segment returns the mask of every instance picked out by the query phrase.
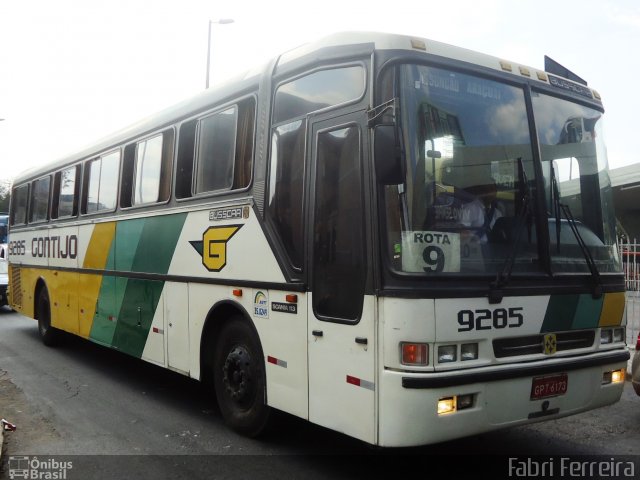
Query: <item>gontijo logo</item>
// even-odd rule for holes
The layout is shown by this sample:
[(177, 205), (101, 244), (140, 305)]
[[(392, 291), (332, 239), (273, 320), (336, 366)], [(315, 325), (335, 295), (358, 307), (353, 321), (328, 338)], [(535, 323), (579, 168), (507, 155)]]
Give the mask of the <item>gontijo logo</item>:
[(254, 298), (254, 316), (262, 318), (268, 318), (268, 303), (269, 303), (267, 295), (261, 291), (256, 291)]
[(227, 260), (227, 243), (243, 225), (228, 225), (230, 226), (209, 227), (203, 234), (202, 241), (189, 241), (195, 250), (202, 256), (202, 262), (206, 269), (213, 272), (219, 272), (226, 266)]

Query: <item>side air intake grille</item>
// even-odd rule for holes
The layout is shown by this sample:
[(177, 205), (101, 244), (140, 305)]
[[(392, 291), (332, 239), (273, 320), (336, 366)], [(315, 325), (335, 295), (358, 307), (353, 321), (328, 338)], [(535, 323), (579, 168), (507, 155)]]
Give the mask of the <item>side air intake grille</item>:
[(11, 275), (10, 292), (12, 299), (12, 301), (15, 306), (22, 307), (22, 299), (21, 276), (21, 269), (16, 266), (11, 266)]

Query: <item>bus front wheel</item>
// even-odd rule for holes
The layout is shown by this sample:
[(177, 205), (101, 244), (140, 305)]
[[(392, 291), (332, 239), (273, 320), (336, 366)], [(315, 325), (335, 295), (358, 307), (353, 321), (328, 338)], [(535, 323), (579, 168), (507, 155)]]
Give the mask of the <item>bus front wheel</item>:
[(51, 326), (51, 314), (50, 303), (48, 293), (46, 288), (41, 288), (38, 294), (36, 306), (36, 313), (37, 317), (39, 334), (42, 341), (46, 346), (53, 346), (57, 344), (59, 331)]
[(257, 436), (264, 431), (268, 423), (270, 415), (270, 407), (266, 406), (265, 373), (264, 360), (259, 342), (249, 325), (241, 320), (237, 319), (228, 323), (223, 327), (217, 340), (213, 365), (214, 388), (219, 407), (225, 422), (232, 428), (241, 434), (253, 437)]

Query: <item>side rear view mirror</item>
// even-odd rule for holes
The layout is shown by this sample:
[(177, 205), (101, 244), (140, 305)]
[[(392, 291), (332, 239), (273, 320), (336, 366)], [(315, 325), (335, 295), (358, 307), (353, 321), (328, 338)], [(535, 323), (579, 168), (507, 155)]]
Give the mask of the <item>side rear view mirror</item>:
[(396, 132), (396, 127), (392, 124), (380, 124), (375, 127), (374, 132), (374, 140), (375, 170), (378, 183), (385, 185), (397, 185), (404, 182), (404, 178), (402, 168), (402, 158), (399, 141)]

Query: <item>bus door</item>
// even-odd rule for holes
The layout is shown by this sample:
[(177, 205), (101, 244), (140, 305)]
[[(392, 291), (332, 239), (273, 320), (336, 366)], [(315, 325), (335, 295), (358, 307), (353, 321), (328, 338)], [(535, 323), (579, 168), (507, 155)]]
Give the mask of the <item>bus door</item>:
[(309, 143), (311, 163), (309, 225), (308, 237), (310, 246), (309, 267), (310, 294), (308, 331), (309, 379), (309, 420), (369, 442), (375, 442), (375, 378), (374, 297), (366, 294), (368, 254), (365, 230), (365, 177), (363, 162), (368, 145), (364, 111), (311, 123)]

